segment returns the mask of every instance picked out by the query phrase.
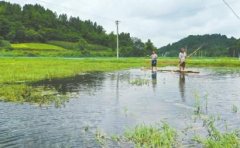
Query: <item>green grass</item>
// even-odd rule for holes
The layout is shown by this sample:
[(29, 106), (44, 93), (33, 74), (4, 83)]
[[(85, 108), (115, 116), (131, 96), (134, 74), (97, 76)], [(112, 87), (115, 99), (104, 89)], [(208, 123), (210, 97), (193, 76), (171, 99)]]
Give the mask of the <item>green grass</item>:
[(106, 59), (75, 59), (53, 58), (0, 58), (0, 83), (6, 83), (27, 82), (31, 82), (40, 80), (56, 78), (60, 78), (72, 76), (85, 72), (98, 71), (111, 71), (142, 66), (141, 61), (143, 59), (123, 59), (117, 60), (112, 58)]
[(12, 48), (14, 49), (18, 49), (33, 50), (53, 50), (58, 51), (67, 50), (63, 48), (62, 47), (48, 44), (40, 43), (20, 43), (18, 44), (11, 44)]
[(240, 132), (236, 130), (234, 131), (221, 132), (216, 128), (214, 124), (215, 122), (215, 118), (212, 117), (205, 121), (205, 125), (207, 129), (208, 135), (204, 137), (198, 136), (198, 135), (193, 138), (193, 140), (197, 142), (203, 146), (203, 147), (208, 148), (239, 148), (240, 146)]
[[(13, 85), (19, 84), (19, 83), (27, 86), (27, 83), (32, 82), (49, 79), (69, 77), (74, 76), (81, 73), (97, 71), (103, 72), (110, 71), (133, 68), (147, 67), (150, 68), (150, 60), (145, 58), (121, 58), (118, 60), (115, 58), (79, 58), (75, 59), (57, 58), (0, 58), (0, 78), (1, 92), (1, 96), (0, 100), (6, 101), (17, 102), (31, 102), (28, 98), (12, 97), (13, 96), (19, 96), (23, 93), (17, 91), (16, 93), (11, 93), (10, 87), (18, 89), (22, 89)], [(221, 66), (223, 65), (229, 67), (240, 67), (240, 61), (237, 59), (222, 59), (191, 59), (188, 61), (189, 65), (194, 66), (203, 66), (208, 61), (206, 66)], [(176, 59), (170, 58), (160, 58), (158, 66), (176, 66), (178, 62)], [(142, 80), (137, 80), (131, 83), (135, 84), (142, 83)], [(32, 89), (33, 92), (38, 90)], [(34, 101), (37, 102), (42, 102), (40, 101)], [(38, 98), (34, 100), (39, 100)]]
[(25, 84), (14, 84), (12, 85), (1, 85), (0, 88), (0, 101), (9, 102), (15, 102), (22, 103), (27, 102), (32, 104), (45, 105), (53, 104), (57, 107), (59, 107), (65, 103), (67, 100), (68, 102), (68, 97), (65, 95), (58, 95), (58, 92), (53, 88), (48, 88), (40, 86), (39, 87), (35, 87), (29, 86)]
[(62, 47), (66, 49), (79, 50), (81, 50), (81, 48), (85, 48), (86, 50), (95, 51), (112, 51), (112, 49), (108, 47), (100, 45), (94, 44), (90, 44), (85, 41), (84, 43), (79, 42), (75, 42), (59, 41), (49, 41), (48, 44), (50, 44)]
[(38, 50), (22, 49), (16, 49), (14, 50), (0, 50), (0, 56), (5, 57), (80, 57), (85, 56), (80, 52), (78, 51), (64, 50), (59, 51), (55, 50), (44, 50), (36, 49)]
[(130, 141), (133, 142), (135, 145), (135, 147), (157, 147), (161, 147), (170, 148), (174, 146), (176, 141), (176, 134), (175, 130), (171, 128), (168, 124), (164, 123), (160, 129), (158, 126), (146, 125), (144, 124), (136, 126), (133, 130), (130, 130), (125, 132), (125, 136), (129, 142)]
[(5, 57), (112, 57), (116, 54), (111, 49), (103, 46), (89, 44), (85, 45), (84, 49), (80, 48), (80, 44), (78, 43), (67, 42), (59, 41), (50, 41), (52, 42), (44, 43), (27, 43), (11, 44), (11, 49), (5, 48), (0, 50), (0, 56)]
[(128, 82), (130, 83), (130, 84), (138, 86), (149, 85), (150, 81), (149, 79), (135, 78), (137, 79), (134, 79)]
[[(110, 58), (111, 59), (75, 59), (53, 58), (0, 58), (0, 83), (1, 87), (0, 96), (0, 101), (17, 102), (25, 102), (43, 104), (49, 104), (54, 103), (55, 105), (59, 103), (61, 99), (55, 94), (57, 97), (54, 98), (54, 95), (50, 95), (44, 96), (40, 93), (38, 88), (33, 88), (26, 83), (49, 79), (58, 78), (70, 77), (78, 74), (86, 72), (99, 71), (105, 72), (106, 71), (111, 71), (141, 66), (141, 59), (124, 59), (118, 60)], [(31, 92), (29, 96), (24, 96), (25, 92)], [(46, 91), (42, 89), (43, 94)], [(52, 90), (54, 92), (56, 91)]]
[[(142, 58), (121, 58), (118, 60), (114, 58), (90, 58), (76, 59), (54, 58), (0, 58), (0, 83), (12, 83), (20, 81), (35, 81), (47, 79), (69, 77), (83, 72), (98, 71), (111, 71), (129, 68), (140, 67), (150, 67), (150, 60)], [(225, 66), (234, 67), (240, 67), (240, 61), (237, 59), (232, 59), (224, 60), (218, 59), (220, 60), (215, 61), (215, 59), (191, 59), (189, 62), (191, 66), (201, 66), (208, 60), (208, 66), (221, 66), (224, 62)], [(159, 59), (159, 66), (177, 66), (177, 60), (168, 58), (166, 59)]]
[(78, 42), (74, 42), (60, 41), (49, 41), (48, 44), (55, 45), (55, 46), (59, 46), (66, 49), (75, 49), (79, 48), (79, 43)]

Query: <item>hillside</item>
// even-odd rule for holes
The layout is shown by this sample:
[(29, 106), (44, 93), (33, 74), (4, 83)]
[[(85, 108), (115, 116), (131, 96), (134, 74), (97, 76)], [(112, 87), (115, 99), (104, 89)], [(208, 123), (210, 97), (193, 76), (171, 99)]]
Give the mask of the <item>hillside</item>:
[(158, 51), (160, 55), (171, 56), (177, 56), (179, 52), (179, 49), (183, 47), (187, 48), (189, 54), (190, 53), (191, 53), (196, 49), (201, 46), (202, 46), (201, 50), (198, 51), (195, 56), (211, 56), (209, 57), (218, 56), (238, 56), (240, 53), (240, 44), (239, 40), (236, 39), (232, 37), (233, 38), (228, 38), (224, 35), (216, 34), (209, 35), (208, 34), (204, 35), (191, 35), (176, 42), (172, 44), (169, 44), (166, 46), (159, 48)]
[[(66, 14), (58, 14), (37, 4), (33, 5), (27, 4), (22, 7), (18, 4), (15, 4), (3, 1), (0, 1), (0, 49), (8, 49), (10, 43), (46, 43), (54, 41), (55, 43), (61, 41), (61, 47), (66, 45), (63, 45), (65, 42), (67, 47), (71, 43), (80, 45), (75, 48), (71, 48), (71, 50), (86, 52), (90, 53), (92, 45), (95, 47), (102, 47), (98, 50), (105, 50), (110, 48), (113, 52), (116, 48), (116, 36), (113, 32), (107, 33), (104, 28), (96, 23), (89, 20), (82, 20), (78, 17), (67, 16)], [(120, 52), (121, 56), (143, 56), (147, 54), (153, 49), (156, 49), (150, 40), (147, 43), (143, 43), (140, 39), (131, 37), (129, 33), (123, 33), (123, 32), (119, 34)]]
[[(112, 49), (104, 47), (104, 46), (88, 44), (87, 47), (90, 50), (78, 50), (75, 48), (79, 45), (76, 43), (57, 41), (51, 41), (53, 42), (45, 43), (20, 43), (10, 44), (9, 49), (1, 49), (0, 52), (0, 56), (6, 56), (10, 57), (14, 56), (15, 57), (21, 56), (27, 57), (25, 56), (32, 57), (91, 57), (111, 57), (115, 56), (115, 52)], [(64, 44), (64, 46), (60, 45)]]

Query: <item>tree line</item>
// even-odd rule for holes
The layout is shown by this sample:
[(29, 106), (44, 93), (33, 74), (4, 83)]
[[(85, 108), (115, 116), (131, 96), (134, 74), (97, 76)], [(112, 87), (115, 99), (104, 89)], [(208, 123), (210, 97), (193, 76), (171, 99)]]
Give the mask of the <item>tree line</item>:
[(172, 44), (168, 44), (167, 46), (161, 47), (158, 51), (160, 55), (165, 56), (177, 56), (179, 52), (179, 49), (183, 47), (188, 49), (188, 53), (191, 53), (199, 47), (203, 46), (202, 47), (196, 54), (195, 56), (205, 57), (204, 56), (210, 57), (223, 56), (237, 57), (240, 56), (240, 40), (232, 37), (230, 38), (224, 35), (218, 34), (214, 34), (208, 35), (210, 34), (207, 34), (203, 35), (191, 35), (176, 42)]
[[(116, 36), (113, 32), (107, 33), (104, 28), (96, 23), (89, 20), (82, 20), (78, 17), (67, 16), (66, 14), (58, 14), (37, 4), (33, 5), (31, 4), (27, 4), (22, 7), (18, 4), (14, 4), (9, 2), (1, 1), (0, 2), (0, 46), (7, 45), (6, 40), (12, 43), (33, 42), (39, 42), (60, 41), (77, 42), (91, 44), (101, 45), (114, 50), (116, 49)], [(131, 37), (129, 33), (120, 33), (119, 38), (121, 54), (123, 56), (144, 56), (151, 53), (152, 50), (156, 50), (156, 48), (150, 40), (145, 43), (139, 39)]]

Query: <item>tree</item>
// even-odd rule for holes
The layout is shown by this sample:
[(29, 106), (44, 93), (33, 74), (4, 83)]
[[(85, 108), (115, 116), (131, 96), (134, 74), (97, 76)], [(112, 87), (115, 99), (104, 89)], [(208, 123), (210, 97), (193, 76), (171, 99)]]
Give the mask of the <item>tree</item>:
[(231, 52), (231, 48), (236, 45), (237, 40), (234, 38), (227, 38), (227, 36), (218, 34), (210, 34), (212, 35), (207, 34), (205, 35), (191, 35), (176, 42), (170, 45), (170, 44), (166, 46), (159, 48), (159, 53), (163, 55), (172, 56), (177, 56), (179, 52), (179, 49), (183, 47), (187, 47), (188, 49), (188, 53), (191, 53), (196, 49), (201, 46), (202, 46), (198, 53), (204, 53), (200, 55), (203, 56), (227, 56), (232, 55), (228, 52)]
[[(79, 48), (83, 49), (87, 48), (89, 44), (93, 44), (92, 46), (96, 47), (100, 50), (103, 50), (111, 48), (112, 50), (116, 50), (116, 35), (112, 32), (107, 34), (104, 28), (95, 22), (88, 20), (83, 21), (78, 17), (67, 16), (66, 14), (62, 14), (58, 15), (52, 11), (43, 7), (43, 6), (37, 4), (33, 5), (31, 4), (27, 4), (22, 7), (17, 4), (13, 4), (4, 1), (0, 1), (0, 36), (4, 39), (13, 42), (40, 42), (61, 41), (73, 42), (79, 46)], [(129, 33), (120, 33), (119, 38), (120, 45), (121, 51), (124, 56), (136, 56), (145, 55), (142, 49), (144, 44), (141, 40), (134, 40)], [(82, 40), (88, 45), (83, 44)]]
[(151, 54), (152, 51), (156, 51), (157, 50), (155, 46), (154, 48), (154, 46), (150, 39), (149, 38), (145, 44), (145, 50), (146, 54)]
[(10, 22), (6, 19), (4, 18), (0, 18), (0, 32), (1, 36), (5, 37), (4, 38), (8, 35), (11, 30), (11, 26)]

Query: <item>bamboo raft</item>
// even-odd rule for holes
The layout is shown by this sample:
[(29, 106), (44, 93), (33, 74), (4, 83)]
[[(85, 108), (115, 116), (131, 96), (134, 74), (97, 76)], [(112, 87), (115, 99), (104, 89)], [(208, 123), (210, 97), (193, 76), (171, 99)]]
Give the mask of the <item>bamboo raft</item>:
[[(157, 69), (158, 72), (169, 72), (182, 73), (196, 73), (197, 74), (201, 72), (198, 71), (186, 70), (184, 71), (176, 70), (162, 69)], [(152, 70), (148, 68), (141, 68), (141, 70), (145, 71), (148, 70)]]
[(201, 73), (197, 71), (186, 70), (184, 71), (176, 70), (167, 70), (159, 69), (156, 71), (163, 72), (170, 72), (183, 73)]

